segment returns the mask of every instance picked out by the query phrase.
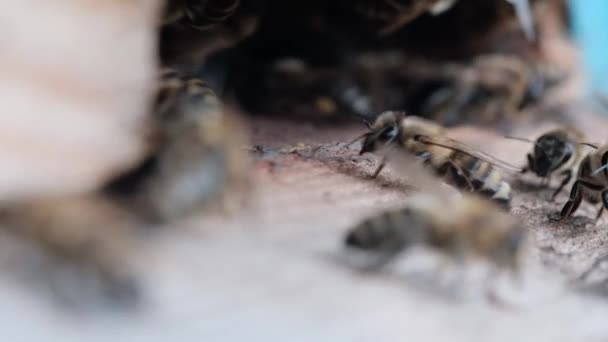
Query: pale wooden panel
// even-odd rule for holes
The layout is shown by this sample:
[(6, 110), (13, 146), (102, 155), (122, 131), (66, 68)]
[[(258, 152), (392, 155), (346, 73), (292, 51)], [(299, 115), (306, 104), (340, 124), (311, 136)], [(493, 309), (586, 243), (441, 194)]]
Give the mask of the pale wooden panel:
[(110, 174), (135, 160), (141, 152), (143, 123), (153, 85), (153, 71), (156, 66), (154, 25), (158, 10), (158, 1), (133, 0), (119, 1), (21, 0), (0, 2), (0, 102), (2, 106), (0, 113), (0, 200), (17, 195), (46, 193), (61, 191), (83, 191), (96, 186)]

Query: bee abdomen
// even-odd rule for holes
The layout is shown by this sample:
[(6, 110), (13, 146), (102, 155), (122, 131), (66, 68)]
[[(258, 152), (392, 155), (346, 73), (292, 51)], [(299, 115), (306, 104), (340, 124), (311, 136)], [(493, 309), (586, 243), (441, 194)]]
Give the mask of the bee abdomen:
[(503, 180), (501, 174), (488, 163), (477, 159), (466, 160), (459, 158), (460, 162), (464, 162), (462, 168), (462, 173), (456, 174), (446, 175), (448, 182), (460, 189), (466, 190), (470, 190), (483, 196), (490, 198), (502, 207), (509, 208), (512, 197), (511, 187), (507, 182)]
[(512, 194), (510, 185), (505, 181), (500, 181), (498, 188), (496, 188), (491, 196), (492, 201), (493, 200), (502, 207), (509, 208), (511, 203), (512, 198)]
[(510, 185), (504, 180), (502, 178), (501, 174), (488, 164), (487, 163), (487, 168), (484, 173), (479, 174), (479, 178), (475, 180), (474, 184), (476, 187), (476, 191), (482, 195), (490, 198), (502, 207), (509, 208), (512, 197), (512, 193)]

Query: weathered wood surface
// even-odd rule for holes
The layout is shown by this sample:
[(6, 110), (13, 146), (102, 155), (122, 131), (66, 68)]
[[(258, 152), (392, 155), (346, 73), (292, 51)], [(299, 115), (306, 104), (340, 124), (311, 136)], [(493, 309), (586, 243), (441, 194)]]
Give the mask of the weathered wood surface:
[[(283, 341), (355, 341), (400, 340), (442, 341), (600, 341), (608, 338), (605, 318), (608, 313), (608, 299), (576, 291), (568, 282), (587, 269), (596, 257), (606, 253), (604, 243), (608, 238), (608, 225), (604, 219), (597, 227), (590, 224), (594, 209), (585, 206), (571, 221), (559, 224), (549, 223), (547, 215), (559, 209), (566, 195), (562, 194), (554, 204), (546, 201), (551, 192), (526, 183), (517, 185), (513, 211), (531, 230), (530, 249), (524, 264), (525, 281), (519, 288), (506, 281), (499, 286), (508, 306), (495, 305), (483, 295), (484, 281), (474, 277), (459, 291), (442, 284), (435, 274), (432, 255), (420, 250), (405, 256), (395, 265), (377, 274), (366, 274), (356, 270), (341, 245), (344, 231), (358, 220), (381, 209), (404, 205), (415, 191), (408, 178), (400, 178), (390, 169), (377, 180), (367, 178), (375, 164), (373, 158), (356, 156), (355, 147), (348, 149), (343, 142), (361, 132), (360, 126), (330, 127), (262, 120), (253, 123), (254, 141), (272, 150), (292, 145), (281, 152), (271, 151), (256, 162), (251, 172), (255, 184), (248, 206), (238, 213), (193, 217), (164, 231), (147, 242), (134, 261), (144, 281), (145, 301), (136, 311), (76, 314), (59, 311), (44, 293), (32, 295), (36, 287), (14, 279), (11, 272), (2, 272), (0, 298), (2, 304), (3, 336), (19, 336), (25, 341), (38, 339), (64, 341), (74, 340), (103, 341), (164, 341), (172, 339), (184, 341)], [(513, 162), (522, 161), (528, 146), (512, 142), (506, 143), (497, 135), (463, 127), (451, 133)], [(316, 153), (310, 154), (310, 145), (324, 144)], [(595, 125), (598, 135), (606, 123), (600, 120)], [(600, 270), (593, 275), (594, 280), (603, 277)]]

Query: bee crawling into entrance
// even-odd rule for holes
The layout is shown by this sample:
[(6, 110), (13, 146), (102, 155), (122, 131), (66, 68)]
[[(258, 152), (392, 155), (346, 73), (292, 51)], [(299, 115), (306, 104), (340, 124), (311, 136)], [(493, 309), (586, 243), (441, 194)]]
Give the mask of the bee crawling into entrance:
[(362, 221), (347, 233), (344, 242), (347, 247), (367, 252), (377, 257), (371, 268), (376, 270), (391, 261), (399, 254), (416, 245), (433, 248), (448, 257), (460, 261), (472, 256), (479, 257), (493, 265), (493, 270), (510, 271), (514, 276), (518, 276), (520, 259), (524, 250), (525, 230), (515, 218), (501, 210), (491, 202), (473, 195), (464, 195), (449, 200), (438, 196), (425, 196), (405, 208), (385, 212)]
[(587, 146), (597, 149), (596, 145), (590, 143), (584, 142), (585, 138), (584, 133), (574, 127), (565, 127), (552, 130), (542, 135), (534, 141), (522, 138), (512, 137), (508, 136), (507, 138), (531, 143), (535, 145), (531, 152), (527, 154), (527, 165), (522, 171), (522, 173), (531, 172), (542, 178), (544, 182), (550, 183), (551, 176), (556, 174), (563, 177), (559, 186), (552, 195), (551, 200), (553, 200), (571, 180), (573, 176), (576, 172), (584, 156), (583, 146)]
[(445, 137), (446, 130), (436, 123), (413, 116), (407, 116), (402, 112), (387, 111), (381, 114), (372, 125), (368, 125), (370, 131), (355, 140), (364, 139), (360, 153), (380, 153), (382, 157), (381, 163), (373, 174), (374, 178), (381, 172), (391, 154), (402, 152), (416, 156), (435, 170), (436, 174), (442, 177), (450, 184), (460, 189), (481, 194), (490, 198), (502, 206), (508, 208), (512, 198), (511, 187), (503, 178), (495, 166), (521, 173), (521, 169), (472, 148), (467, 145)]

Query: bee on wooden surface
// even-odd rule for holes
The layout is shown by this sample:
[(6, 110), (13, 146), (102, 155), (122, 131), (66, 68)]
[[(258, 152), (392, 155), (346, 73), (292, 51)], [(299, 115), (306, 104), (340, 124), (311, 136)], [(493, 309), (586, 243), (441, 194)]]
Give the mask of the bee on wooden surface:
[(592, 204), (596, 204), (601, 201), (602, 205), (599, 210), (596, 216), (596, 221), (600, 218), (604, 208), (608, 208), (608, 145), (603, 145), (593, 152), (585, 156), (581, 162), (577, 173), (577, 177), (571, 188), (569, 199), (564, 206), (557, 218), (551, 216), (551, 219), (561, 221), (571, 216), (579, 207), (583, 199)]
[(161, 86), (156, 98), (153, 136), (149, 155), (138, 167), (110, 182), (106, 189), (111, 194), (123, 199), (151, 218), (163, 221), (179, 217), (202, 208), (211, 202), (216, 201), (226, 195), (227, 189), (244, 184), (247, 159), (241, 150), (244, 143), (240, 124), (233, 115), (224, 108), (214, 92), (201, 79), (184, 77), (173, 70), (168, 69), (163, 72)]
[(422, 159), (424, 163), (429, 165), (449, 183), (461, 189), (485, 195), (505, 207), (509, 207), (512, 196), (510, 185), (505, 181), (500, 173), (494, 166), (498, 166), (515, 171), (522, 171), (506, 163), (457, 141), (445, 137), (445, 129), (436, 123), (413, 116), (407, 116), (402, 112), (387, 111), (381, 114), (370, 128), (369, 132), (360, 137), (364, 139), (360, 153), (381, 153), (382, 161), (372, 176), (375, 177), (381, 172), (391, 154), (401, 151)]
[(506, 138), (528, 142), (534, 144), (532, 151), (527, 154), (527, 166), (521, 172), (531, 172), (549, 182), (552, 175), (562, 176), (563, 178), (559, 186), (554, 192), (552, 196), (552, 201), (570, 181), (577, 170), (580, 163), (584, 156), (584, 145), (596, 148), (598, 147), (592, 144), (583, 142), (585, 138), (584, 133), (573, 127), (565, 127), (552, 130), (540, 136), (534, 141), (522, 138), (510, 137)]
[(515, 218), (499, 209), (492, 203), (472, 195), (465, 195), (456, 200), (444, 201), (437, 197), (429, 197), (425, 200), (414, 202), (406, 208), (385, 212), (362, 221), (347, 233), (345, 244), (350, 247), (376, 254), (378, 259), (374, 266), (380, 267), (391, 261), (398, 254), (416, 245), (421, 245), (435, 248), (459, 261), (470, 255), (475, 255), (486, 259), (501, 269), (507, 269), (517, 273), (519, 258), (521, 254), (525, 232)]

